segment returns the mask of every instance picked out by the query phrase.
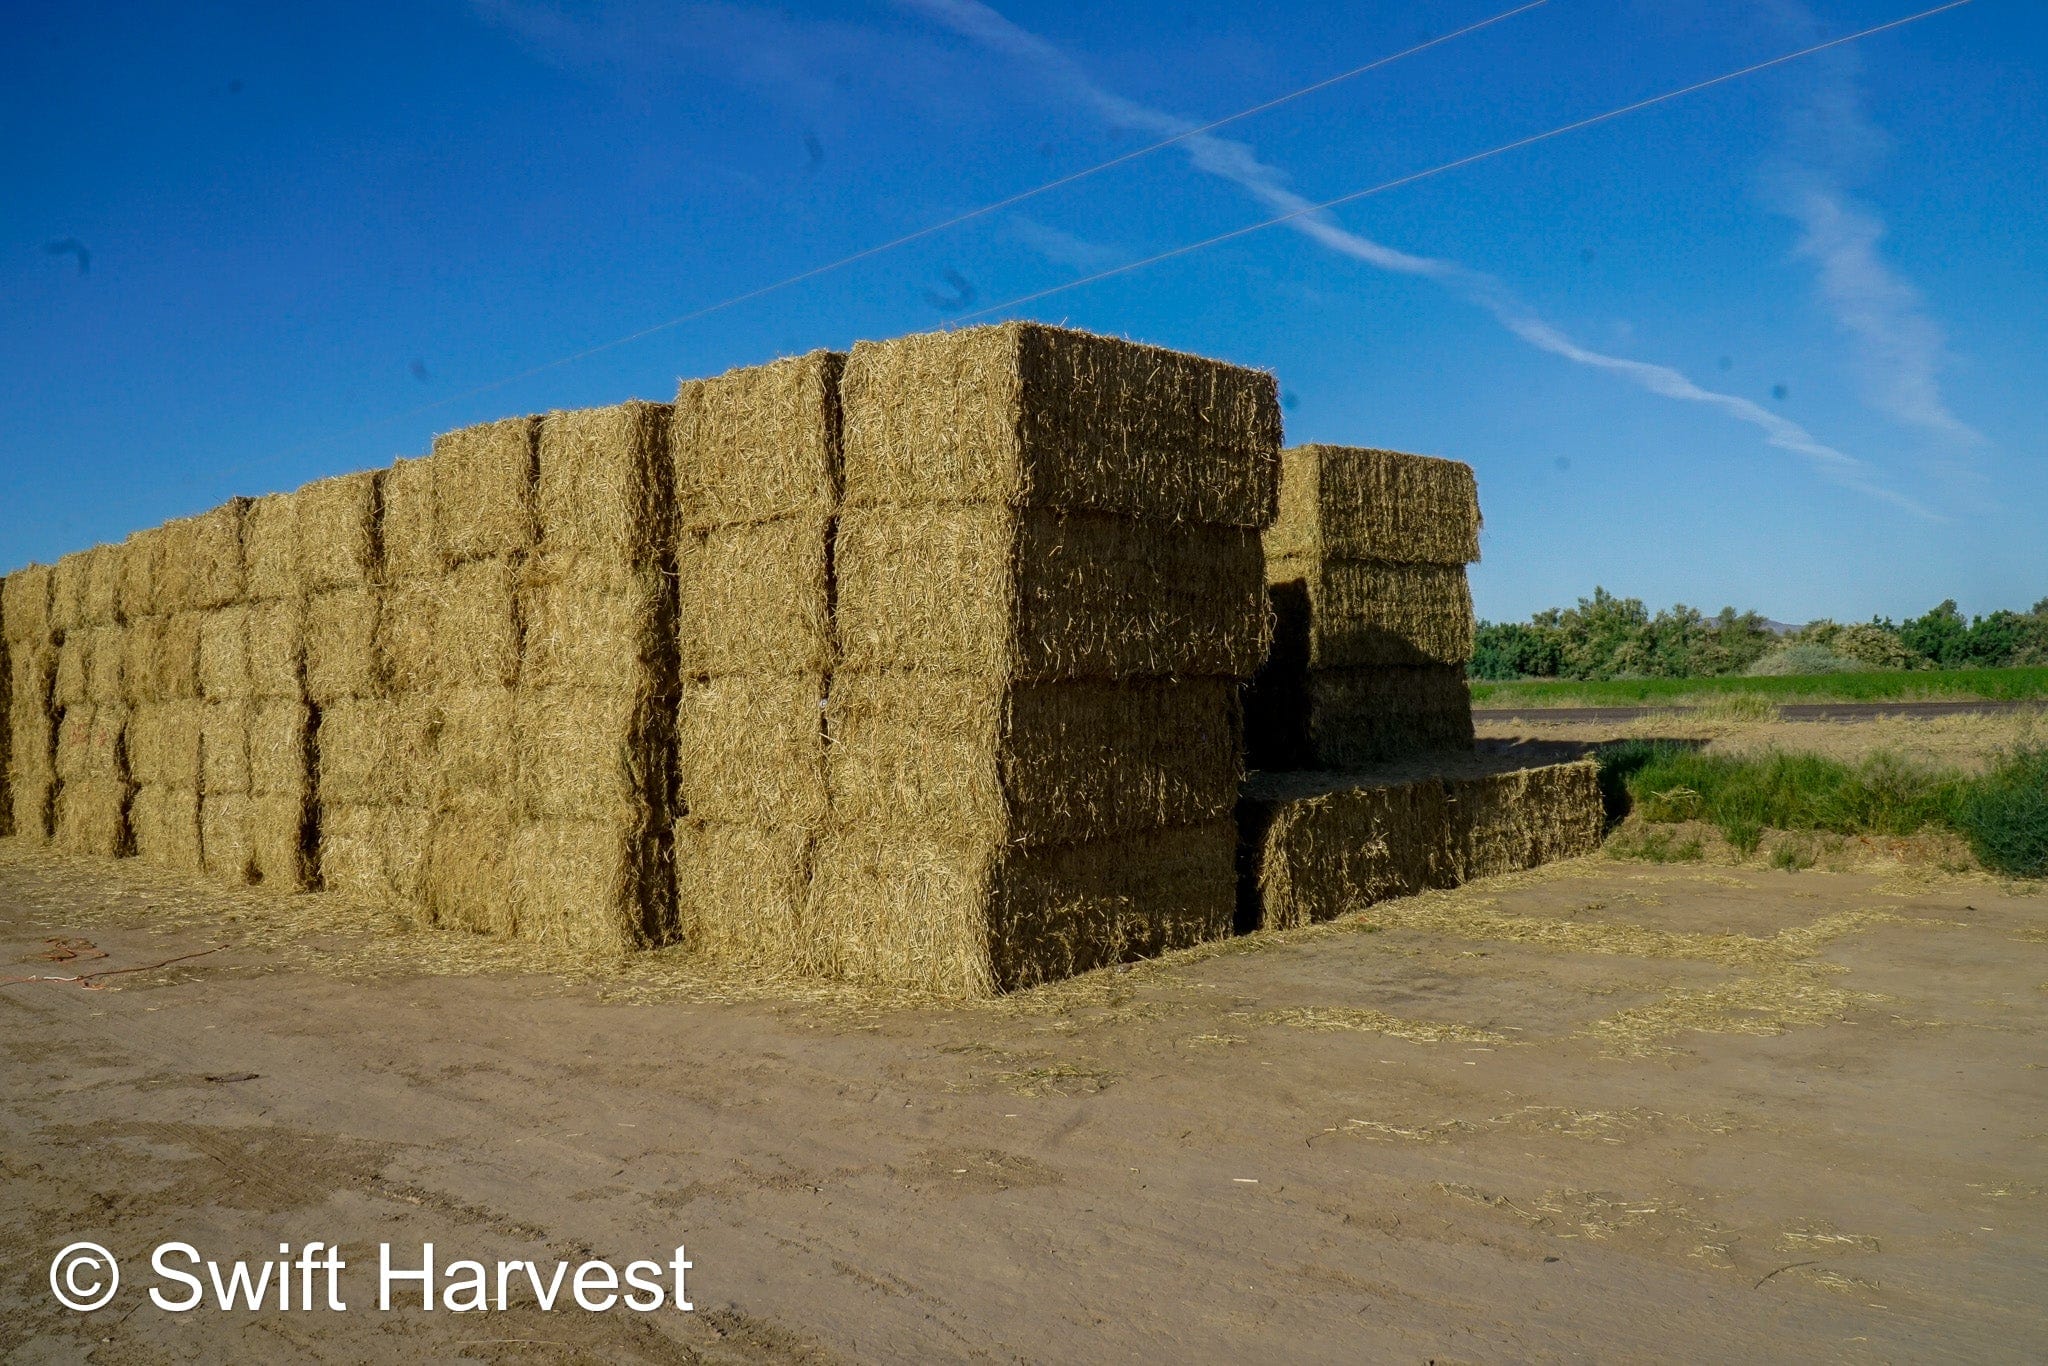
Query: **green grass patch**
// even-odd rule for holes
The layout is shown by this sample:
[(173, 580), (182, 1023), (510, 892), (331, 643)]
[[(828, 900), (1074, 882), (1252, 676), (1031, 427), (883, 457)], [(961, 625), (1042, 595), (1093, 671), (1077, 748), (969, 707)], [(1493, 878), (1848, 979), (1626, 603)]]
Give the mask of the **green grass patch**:
[[(1610, 821), (1635, 813), (1651, 826), (1696, 821), (1712, 824), (1740, 853), (1754, 853), (1767, 830), (1851, 835), (1909, 835), (1932, 827), (1956, 831), (1967, 839), (1980, 862), (1989, 870), (2016, 877), (2048, 877), (2048, 749), (2020, 750), (1980, 777), (1921, 769), (1882, 753), (1853, 764), (1810, 754), (1775, 752), (1751, 756), (1712, 755), (1692, 746), (1670, 742), (1630, 741), (1605, 748), (1600, 755), (1602, 789)], [(1653, 857), (1651, 853), (1616, 850), (1634, 857)]]
[(1813, 675), (1671, 679), (1472, 681), (1473, 706), (1487, 709), (1619, 706), (1699, 706), (1719, 699), (1754, 698), (1773, 705), (1791, 702), (1876, 702), (1910, 700), (2048, 700), (2048, 665), (2006, 668), (1854, 672)]

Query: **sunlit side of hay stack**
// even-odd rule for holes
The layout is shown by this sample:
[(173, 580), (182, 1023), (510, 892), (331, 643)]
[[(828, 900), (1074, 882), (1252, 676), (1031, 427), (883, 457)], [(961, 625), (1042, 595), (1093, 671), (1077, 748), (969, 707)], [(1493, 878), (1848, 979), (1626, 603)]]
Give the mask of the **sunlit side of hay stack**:
[(1373, 903), (1593, 852), (1601, 840), (1603, 816), (1596, 766), (1591, 760), (1526, 769), (1503, 757), (1440, 754), (1387, 763), (1359, 772), (1261, 773), (1250, 778), (1238, 816), (1246, 845), (1239, 919), (1242, 928), (1285, 929), (1325, 920)]
[(800, 919), (826, 812), (824, 705), (835, 665), (832, 539), (840, 493), (842, 355), (820, 351), (679, 386), (672, 432), (680, 690), (676, 724), (675, 882), (679, 937), (704, 956), (789, 970), (802, 959)]
[(57, 651), (51, 718), (55, 739), (51, 839), (66, 851), (110, 856), (128, 853), (132, 847), (128, 821), (132, 785), (126, 760), (128, 715), (121, 684), (124, 641), (116, 589), (121, 568), (123, 547), (104, 545), (63, 557), (51, 570), (51, 620)]
[(856, 346), (844, 373), (844, 493), (834, 550), (839, 657), (827, 706), (829, 819), (802, 925), (810, 964), (836, 976), (970, 995), (1019, 987), (1226, 934), (1231, 922), (1232, 810), (1243, 762), (1238, 688), (1266, 651), (1260, 530), (1273, 516), (1280, 421), (1273, 378), (1194, 357), (1036, 325), (1012, 324)]
[(200, 612), (188, 610), (182, 600), (193, 578), (188, 568), (171, 571), (164, 563), (167, 551), (189, 552), (194, 536), (190, 525), (176, 523), (136, 532), (126, 539), (121, 598), (124, 619), (123, 686), (130, 711), (126, 750), (134, 786), (128, 820), (134, 852), (145, 860), (185, 871), (204, 870), (201, 836), (201, 742), (206, 707), (200, 696)]
[(0, 588), (0, 637), (4, 637), (7, 670), (6, 753), (8, 824), (13, 835), (34, 843), (47, 843), (51, 833), (55, 779), (54, 689), (57, 655), (51, 621), (51, 570), (36, 564), (8, 576)]
[(1275, 618), (1274, 650), (1246, 701), (1252, 767), (1271, 770), (1355, 767), (1419, 751), (1471, 749), (1473, 735), (1464, 667), (1471, 654), (1474, 622), (1464, 565), (1478, 559), (1479, 508), (1472, 470), (1457, 462), (1380, 450), (1314, 445), (1289, 449), (1283, 456), (1279, 515), (1265, 537), (1267, 576)]

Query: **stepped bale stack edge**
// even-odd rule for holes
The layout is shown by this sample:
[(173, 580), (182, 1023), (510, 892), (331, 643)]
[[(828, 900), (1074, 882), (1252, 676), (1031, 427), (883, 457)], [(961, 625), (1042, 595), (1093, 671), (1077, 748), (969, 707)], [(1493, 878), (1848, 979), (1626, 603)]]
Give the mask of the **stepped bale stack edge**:
[(1379, 450), (1313, 445), (1283, 453), (1279, 516), (1264, 537), (1267, 582), (1275, 625), (1273, 650), (1246, 701), (1252, 766), (1273, 771), (1353, 767), (1420, 752), (1469, 750), (1473, 741), (1465, 674), (1475, 626), (1464, 566), (1478, 557), (1479, 510), (1472, 470), (1456, 462)]
[(1594, 852), (1602, 839), (1603, 813), (1596, 766), (1591, 760), (1526, 769), (1505, 757), (1440, 755), (1402, 761), (1355, 773), (1259, 774), (1248, 782), (1238, 818), (1242, 834), (1239, 928), (1284, 929), (1326, 920), (1373, 903)]
[(801, 965), (803, 900), (826, 817), (824, 705), (835, 668), (833, 536), (840, 495), (842, 354), (819, 351), (680, 385), (671, 436), (675, 503), (679, 693), (676, 720), (675, 883), (679, 938), (704, 956), (786, 972)]
[(1235, 692), (1266, 652), (1260, 532), (1274, 515), (1280, 423), (1272, 377), (1177, 353), (1037, 325), (1012, 324), (856, 346), (844, 368), (844, 498), (833, 549), (839, 658), (826, 707), (829, 817), (801, 927), (810, 965), (840, 977), (972, 996), (1011, 989), (1229, 933), (1234, 800), (1242, 769), (1242, 721)]

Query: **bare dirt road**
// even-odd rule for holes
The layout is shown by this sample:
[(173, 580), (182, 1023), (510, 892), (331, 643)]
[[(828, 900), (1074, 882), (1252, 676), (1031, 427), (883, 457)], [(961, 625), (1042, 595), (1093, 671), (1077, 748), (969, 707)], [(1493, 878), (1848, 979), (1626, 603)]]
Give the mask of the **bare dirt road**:
[[(230, 896), (131, 866), (56, 859), (0, 840), (0, 951), (8, 977), (70, 977), (230, 947), (146, 972), (0, 986), (6, 1105), (0, 1112), (0, 1349), (16, 1361), (643, 1360), (2038, 1360), (2048, 1347), (2048, 895), (1989, 883), (1581, 861), (974, 1007), (945, 1007), (701, 978), (670, 957), (552, 969), (499, 945), (425, 931), (368, 938), (331, 898)], [(694, 1312), (491, 1311), (375, 1310), (376, 1245), (413, 1256), (429, 1240), (446, 1259), (661, 1259), (686, 1244)], [(213, 1259), (260, 1258), (315, 1238), (344, 1247), (347, 1312), (163, 1311), (147, 1301), (150, 1249), (180, 1239)], [(49, 1259), (77, 1238), (103, 1243), (129, 1270), (113, 1303), (88, 1315), (52, 1303)]]

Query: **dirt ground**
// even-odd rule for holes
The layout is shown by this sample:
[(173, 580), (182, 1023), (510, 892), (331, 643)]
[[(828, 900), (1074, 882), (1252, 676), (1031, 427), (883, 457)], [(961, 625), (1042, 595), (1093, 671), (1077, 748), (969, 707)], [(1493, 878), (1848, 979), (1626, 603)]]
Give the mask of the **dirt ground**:
[[(13, 1361), (704, 1360), (2038, 1360), (2048, 1348), (2048, 894), (1974, 878), (1650, 866), (1599, 857), (1374, 908), (1328, 927), (1255, 937), (970, 1008), (707, 976), (671, 955), (553, 965), (526, 949), (378, 921), (332, 898), (226, 894), (137, 865), (62, 858), (0, 840), (0, 951), (8, 976), (58, 978), (205, 955), (131, 974), (0, 987), (6, 1097), (0, 1130), (0, 1347)], [(376, 1244), (412, 1263), (429, 1240), (441, 1258), (663, 1260), (685, 1244), (694, 1312), (542, 1312), (515, 1293), (505, 1312), (375, 1310)], [(222, 1262), (316, 1239), (344, 1247), (348, 1312), (165, 1311), (147, 1301), (150, 1249), (177, 1239)], [(46, 1280), (56, 1250), (79, 1238), (103, 1243), (127, 1271), (114, 1302), (87, 1315), (58, 1308)]]

